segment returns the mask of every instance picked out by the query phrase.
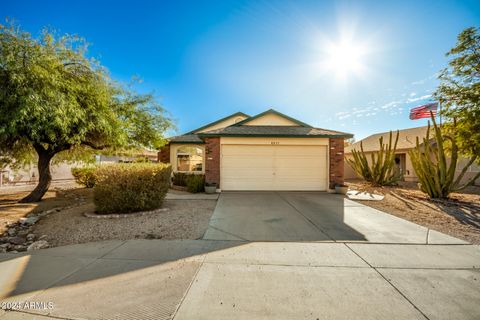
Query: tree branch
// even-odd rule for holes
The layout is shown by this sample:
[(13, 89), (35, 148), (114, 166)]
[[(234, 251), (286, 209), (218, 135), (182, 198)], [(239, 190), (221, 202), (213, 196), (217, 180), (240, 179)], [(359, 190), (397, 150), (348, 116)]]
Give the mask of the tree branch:
[(94, 143), (86, 141), (82, 142), (81, 144), (89, 147), (95, 150), (102, 150), (107, 148), (111, 146), (107, 145), (95, 145)]

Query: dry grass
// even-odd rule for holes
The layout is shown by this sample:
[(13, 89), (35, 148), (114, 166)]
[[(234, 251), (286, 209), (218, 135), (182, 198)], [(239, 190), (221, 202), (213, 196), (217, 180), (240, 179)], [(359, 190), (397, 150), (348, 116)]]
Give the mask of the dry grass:
[(27, 195), (34, 186), (32, 185), (13, 187), (3, 187), (0, 191), (0, 235), (4, 233), (8, 224), (13, 223), (24, 217), (30, 213), (35, 213), (66, 206), (74, 204), (79, 199), (87, 197), (89, 190), (81, 189), (74, 183), (70, 183), (68, 184), (63, 184), (60, 186), (53, 186), (45, 195), (42, 201), (35, 203), (18, 203), (18, 201)]
[(362, 182), (356, 181), (349, 181), (347, 184), (349, 188), (379, 194), (386, 195), (383, 201), (358, 201), (364, 204), (418, 224), (453, 236), (470, 242), (476, 244), (480, 244), (480, 187), (471, 187), (463, 193), (452, 193), (450, 199), (444, 200), (434, 200), (430, 199), (416, 187), (416, 184), (403, 184), (397, 187), (372, 187)]

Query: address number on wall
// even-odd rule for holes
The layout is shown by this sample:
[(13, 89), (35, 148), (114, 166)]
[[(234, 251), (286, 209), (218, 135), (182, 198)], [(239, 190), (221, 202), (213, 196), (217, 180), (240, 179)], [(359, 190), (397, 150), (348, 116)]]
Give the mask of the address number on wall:
[(271, 144), (274, 145), (278, 145), (281, 143), (277, 141), (272, 141)]

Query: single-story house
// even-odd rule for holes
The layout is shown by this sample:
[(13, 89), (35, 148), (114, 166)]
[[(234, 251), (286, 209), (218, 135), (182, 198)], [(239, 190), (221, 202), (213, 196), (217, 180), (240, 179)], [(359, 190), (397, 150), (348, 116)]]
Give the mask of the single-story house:
[(254, 116), (238, 112), (179, 136), (171, 138), (166, 146), (158, 152), (158, 161), (172, 164), (173, 172), (203, 173), (207, 183), (216, 183), (221, 190), (308, 190), (323, 191), (343, 183), (344, 159), (344, 139), (351, 138), (352, 134), (331, 130), (316, 128), (271, 109)]
[[(423, 138), (426, 137), (428, 126), (423, 126), (403, 130), (399, 130), (399, 137), (397, 145), (395, 161), (400, 170), (403, 174), (405, 181), (417, 182), (418, 178), (414, 169), (408, 152), (416, 146), (416, 139), (419, 138), (421, 144), (423, 144)], [(345, 158), (349, 159), (353, 159), (352, 150), (360, 150), (360, 143), (362, 143), (364, 151), (367, 155), (369, 161), (371, 157), (371, 153), (379, 151), (379, 141), (380, 137), (383, 137), (383, 142), (388, 144), (390, 132), (383, 132), (374, 134), (350, 145), (345, 147)], [(463, 179), (465, 181), (473, 176), (480, 171), (480, 166), (473, 164), (468, 170)], [(359, 178), (352, 168), (347, 164), (345, 168), (345, 179), (357, 179)], [(457, 173), (458, 175), (463, 167), (464, 167), (468, 160), (464, 158), (460, 158), (457, 167)], [(392, 130), (392, 141), (394, 141), (397, 132)], [(430, 133), (430, 137), (432, 137), (432, 133)]]

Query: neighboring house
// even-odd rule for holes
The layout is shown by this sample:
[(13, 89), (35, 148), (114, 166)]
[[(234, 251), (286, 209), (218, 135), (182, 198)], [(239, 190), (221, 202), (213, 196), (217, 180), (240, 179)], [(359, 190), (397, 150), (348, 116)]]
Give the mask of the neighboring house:
[[(416, 146), (416, 140), (418, 136), (421, 146), (423, 143), (423, 138), (426, 137), (428, 126), (424, 126), (414, 128), (399, 130), (399, 137), (397, 145), (395, 161), (399, 169), (404, 175), (405, 182), (406, 181), (416, 182), (418, 179), (414, 169), (408, 152)], [(345, 147), (345, 158), (351, 159), (353, 158), (352, 151), (353, 149), (360, 150), (360, 143), (362, 143), (364, 151), (367, 155), (367, 159), (371, 160), (371, 153), (379, 151), (379, 138), (383, 136), (383, 143), (389, 143), (389, 132), (383, 132), (381, 133), (374, 134), (364, 139)], [(473, 164), (468, 170), (464, 177), (463, 181), (465, 181), (473, 176), (480, 171), (480, 166)], [(345, 179), (357, 179), (359, 178), (351, 167), (347, 164), (345, 168)], [(458, 162), (457, 169), (457, 174), (459, 174), (460, 170), (464, 167), (468, 160), (462, 157)], [(396, 136), (396, 131), (392, 131), (392, 144)]]
[[(8, 166), (0, 171), (1, 176), (1, 182), (0, 187), (8, 184), (13, 185), (17, 184), (36, 183), (38, 182), (38, 170), (36, 164), (31, 164), (18, 169), (13, 169)], [(107, 155), (95, 155), (95, 162), (98, 164), (106, 164), (127, 162), (131, 162), (139, 158), (147, 158), (152, 162), (157, 162), (157, 152), (151, 151), (145, 149), (132, 154), (105, 156)], [(70, 170), (74, 167), (78, 167), (86, 164), (79, 162), (71, 162), (63, 161), (65, 162), (53, 163), (51, 166), (52, 181), (68, 180), (72, 180), (73, 177)]]
[(351, 134), (314, 127), (272, 109), (252, 117), (240, 112), (231, 115), (182, 135), (170, 139), (168, 144), (158, 153), (158, 161), (171, 164), (174, 172), (204, 173), (207, 183), (215, 183), (223, 190), (315, 190), (322, 191), (339, 184), (343, 183), (344, 160), (343, 156), (344, 138), (352, 138)]

